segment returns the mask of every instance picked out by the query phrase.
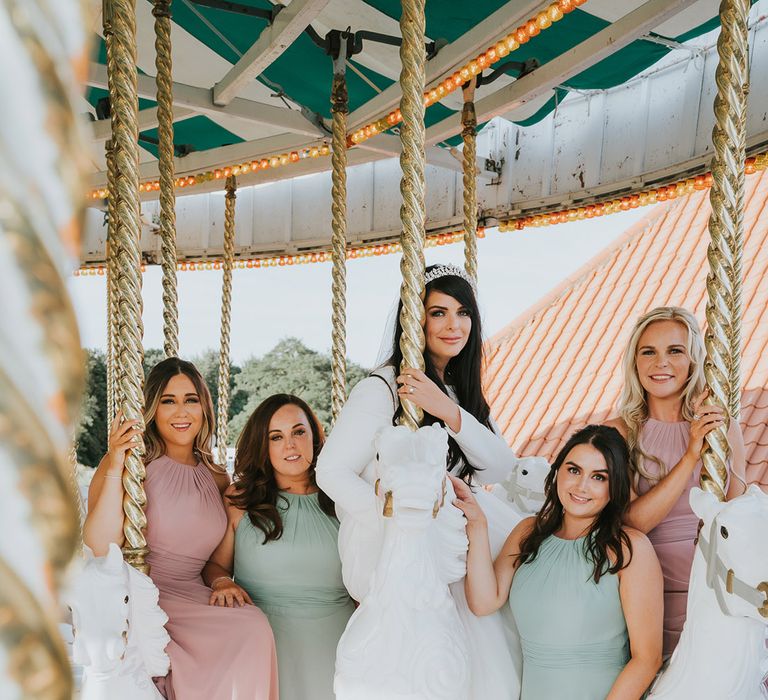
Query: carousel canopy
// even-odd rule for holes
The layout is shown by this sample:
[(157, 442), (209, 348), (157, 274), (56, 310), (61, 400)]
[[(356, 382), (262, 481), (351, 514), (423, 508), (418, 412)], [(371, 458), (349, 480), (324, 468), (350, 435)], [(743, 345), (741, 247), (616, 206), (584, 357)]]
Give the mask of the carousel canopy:
[[(430, 231), (451, 231), (461, 227), (461, 158), (455, 148), (461, 128), (462, 80), (475, 73), (483, 75), (475, 99), (480, 130), (478, 148), (480, 223), (490, 224), (629, 192), (705, 171), (710, 157), (718, 0), (605, 0), (536, 2), (484, 0), (427, 3), (427, 226)], [(349, 95), (349, 242), (356, 244), (394, 240), (399, 231), (398, 108), (400, 98), (398, 0), (293, 0), (284, 7), (261, 0), (173, 0), (172, 17), (175, 167), (177, 176), (178, 248), (180, 259), (209, 259), (221, 255), (221, 192), (225, 174), (238, 174), (238, 257), (259, 257), (327, 249), (330, 237), (330, 95), (333, 53), (344, 44)], [(137, 0), (137, 22), (140, 152), (143, 199), (157, 199), (157, 121), (152, 1)], [(95, 143), (92, 199), (99, 204), (107, 184), (103, 144), (110, 136), (105, 46), (99, 35), (90, 69), (87, 99)], [(749, 147), (754, 151), (768, 142), (766, 91), (752, 90), (748, 120)], [(751, 13), (752, 73), (764, 72), (768, 61), (768, 38), (759, 1)], [(86, 264), (103, 262), (106, 229), (95, 215), (87, 232), (83, 255)], [(148, 229), (142, 244), (147, 261), (154, 261), (159, 245)], [(150, 224), (157, 208), (147, 203), (144, 218)]]

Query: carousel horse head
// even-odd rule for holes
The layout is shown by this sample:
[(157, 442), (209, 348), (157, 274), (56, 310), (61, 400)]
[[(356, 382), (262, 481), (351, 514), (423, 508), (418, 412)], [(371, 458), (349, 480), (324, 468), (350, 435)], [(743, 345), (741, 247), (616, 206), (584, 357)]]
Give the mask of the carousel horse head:
[(700, 542), (707, 566), (707, 586), (714, 590), (723, 613), (735, 617), (748, 617), (768, 626), (768, 539), (765, 535), (768, 531), (768, 495), (755, 485), (751, 485), (745, 494), (731, 501), (721, 502), (711, 493), (698, 489), (691, 489), (690, 502), (693, 510), (703, 522), (700, 534)]
[(431, 518), (435, 518), (445, 501), (446, 487), (446, 468), (448, 445), (447, 432), (437, 424), (412, 431), (405, 426), (387, 427), (379, 432), (375, 441), (378, 476), (375, 488), (377, 495), (384, 500), (382, 512), (385, 517), (394, 517), (402, 526), (425, 527)]
[(544, 457), (533, 456), (518, 458), (516, 465), (505, 480), (501, 484), (505, 491), (507, 501), (523, 514), (534, 514), (539, 510), (545, 500), (544, 483), (546, 477), (550, 470), (550, 465)]
[(158, 591), (151, 579), (124, 562), (120, 548), (112, 542), (105, 557), (95, 557), (89, 548), (85, 546), (86, 559), (66, 598), (72, 613), (74, 641), (73, 646), (73, 662), (85, 668), (87, 674), (117, 674), (129, 655), (137, 655), (149, 677), (166, 675), (170, 662), (164, 650), (170, 639), (164, 627), (168, 617), (158, 605)]

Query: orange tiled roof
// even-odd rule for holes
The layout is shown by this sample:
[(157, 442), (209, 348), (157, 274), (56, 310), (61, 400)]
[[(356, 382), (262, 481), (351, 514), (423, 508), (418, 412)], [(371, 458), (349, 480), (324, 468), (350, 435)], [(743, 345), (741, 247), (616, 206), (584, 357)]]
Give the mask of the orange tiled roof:
[[(626, 341), (637, 316), (659, 305), (677, 305), (692, 310), (702, 325), (705, 319), (709, 202), (707, 190), (660, 205), (541, 301), (487, 342), (484, 375), (488, 401), (505, 437), (519, 455), (543, 455), (551, 460), (570, 434), (579, 427), (615, 416), (621, 385), (620, 362)], [(748, 480), (768, 483), (768, 171), (747, 177), (745, 218), (742, 425), (746, 447)]]

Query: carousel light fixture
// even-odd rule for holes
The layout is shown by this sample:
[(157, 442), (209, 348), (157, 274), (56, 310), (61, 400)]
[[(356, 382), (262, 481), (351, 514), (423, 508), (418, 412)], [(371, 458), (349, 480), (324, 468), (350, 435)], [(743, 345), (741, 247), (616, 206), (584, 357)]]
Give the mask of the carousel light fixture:
[[(248, 269), (274, 267), (280, 267), (327, 262), (331, 260), (330, 250), (292, 255), (282, 255), (263, 258), (240, 258), (234, 261), (234, 267), (238, 269)], [(348, 247), (346, 254), (347, 260), (393, 254), (401, 251), (400, 243), (394, 242)], [(425, 246), (429, 248), (452, 244), (463, 241), (464, 230), (427, 235)], [(182, 261), (177, 264), (177, 269), (182, 272), (206, 270), (218, 270), (222, 268), (222, 259), (210, 259), (199, 261)], [(105, 265), (85, 266), (73, 272), (74, 276), (100, 276), (105, 274)], [(477, 238), (485, 238), (485, 229), (478, 227)], [(146, 265), (141, 265), (141, 271), (146, 272)]]
[[(515, 217), (499, 223), (498, 230), (503, 233), (531, 227), (539, 227), (560, 224), (578, 220), (589, 219), (673, 199), (712, 187), (713, 178), (711, 171), (702, 174), (641, 192), (587, 205), (529, 216)], [(745, 166), (745, 174), (749, 175), (765, 170), (768, 165), (768, 153), (763, 153), (746, 159)]]
[[(521, 230), (530, 227), (541, 227), (594, 218), (670, 200), (709, 188), (713, 181), (711, 171), (655, 188), (596, 203), (530, 216), (517, 217), (499, 222), (498, 229), (501, 233)], [(239, 269), (267, 267), (279, 267), (330, 261), (330, 252), (320, 251), (311, 253), (236, 260), (235, 267)], [(374, 245), (348, 247), (347, 259), (386, 255), (400, 252), (399, 243), (385, 243)], [(426, 247), (442, 246), (463, 241), (464, 231), (460, 231), (427, 235)], [(750, 175), (766, 170), (768, 166), (768, 151), (745, 159), (745, 174)], [(221, 260), (198, 261), (180, 262), (176, 268), (180, 271), (221, 269)], [(92, 266), (86, 265), (75, 271), (74, 276), (93, 276), (106, 274), (104, 265)], [(215, 171), (217, 180), (226, 172), (231, 175), (231, 167)], [(478, 238), (485, 238), (485, 229), (478, 227)], [(142, 273), (147, 267), (142, 265)]]

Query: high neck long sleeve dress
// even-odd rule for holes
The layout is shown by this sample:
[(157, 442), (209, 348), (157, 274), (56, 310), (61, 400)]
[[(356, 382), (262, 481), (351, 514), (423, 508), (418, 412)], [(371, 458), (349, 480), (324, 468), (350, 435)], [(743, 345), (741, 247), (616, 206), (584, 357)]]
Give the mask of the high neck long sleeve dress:
[(166, 628), (172, 640), (165, 649), (171, 660), (170, 674), (156, 681), (161, 693), (172, 700), (231, 700), (236, 697), (254, 700), (278, 700), (277, 665), (273, 635), (266, 617), (258, 607), (252, 606), (233, 608), (209, 606), (211, 589), (203, 583), (201, 572), (209, 557), (224, 535), (227, 519), (220, 492), (206, 465), (188, 466), (163, 456), (148, 464), (145, 485), (147, 497), (147, 541), (151, 551), (147, 559), (151, 569), (151, 578), (159, 590), (159, 604), (169, 617)]
[[(391, 426), (395, 409), (396, 386), (394, 368), (385, 367), (355, 385), (318, 459), (317, 484), (335, 501), (340, 522), (339, 545), (344, 583), (354, 599), (360, 601), (364, 599), (381, 551), (383, 536), (379, 520), (380, 502), (374, 492), (376, 465), (374, 438), (381, 428)], [(517, 635), (501, 612), (478, 618), (470, 611), (466, 601), (463, 578), (449, 586), (462, 622), (470, 656), (471, 700), (518, 700), (521, 657)], [(478, 484), (502, 481), (516, 464), (516, 457), (503, 439), (460, 408), (461, 426), (458, 434), (448, 430), (472, 464), (479, 469), (476, 479)], [(482, 489), (476, 489), (476, 496), (488, 518), (492, 555), (497, 555), (509, 533), (519, 521), (519, 516), (499, 499)]]

